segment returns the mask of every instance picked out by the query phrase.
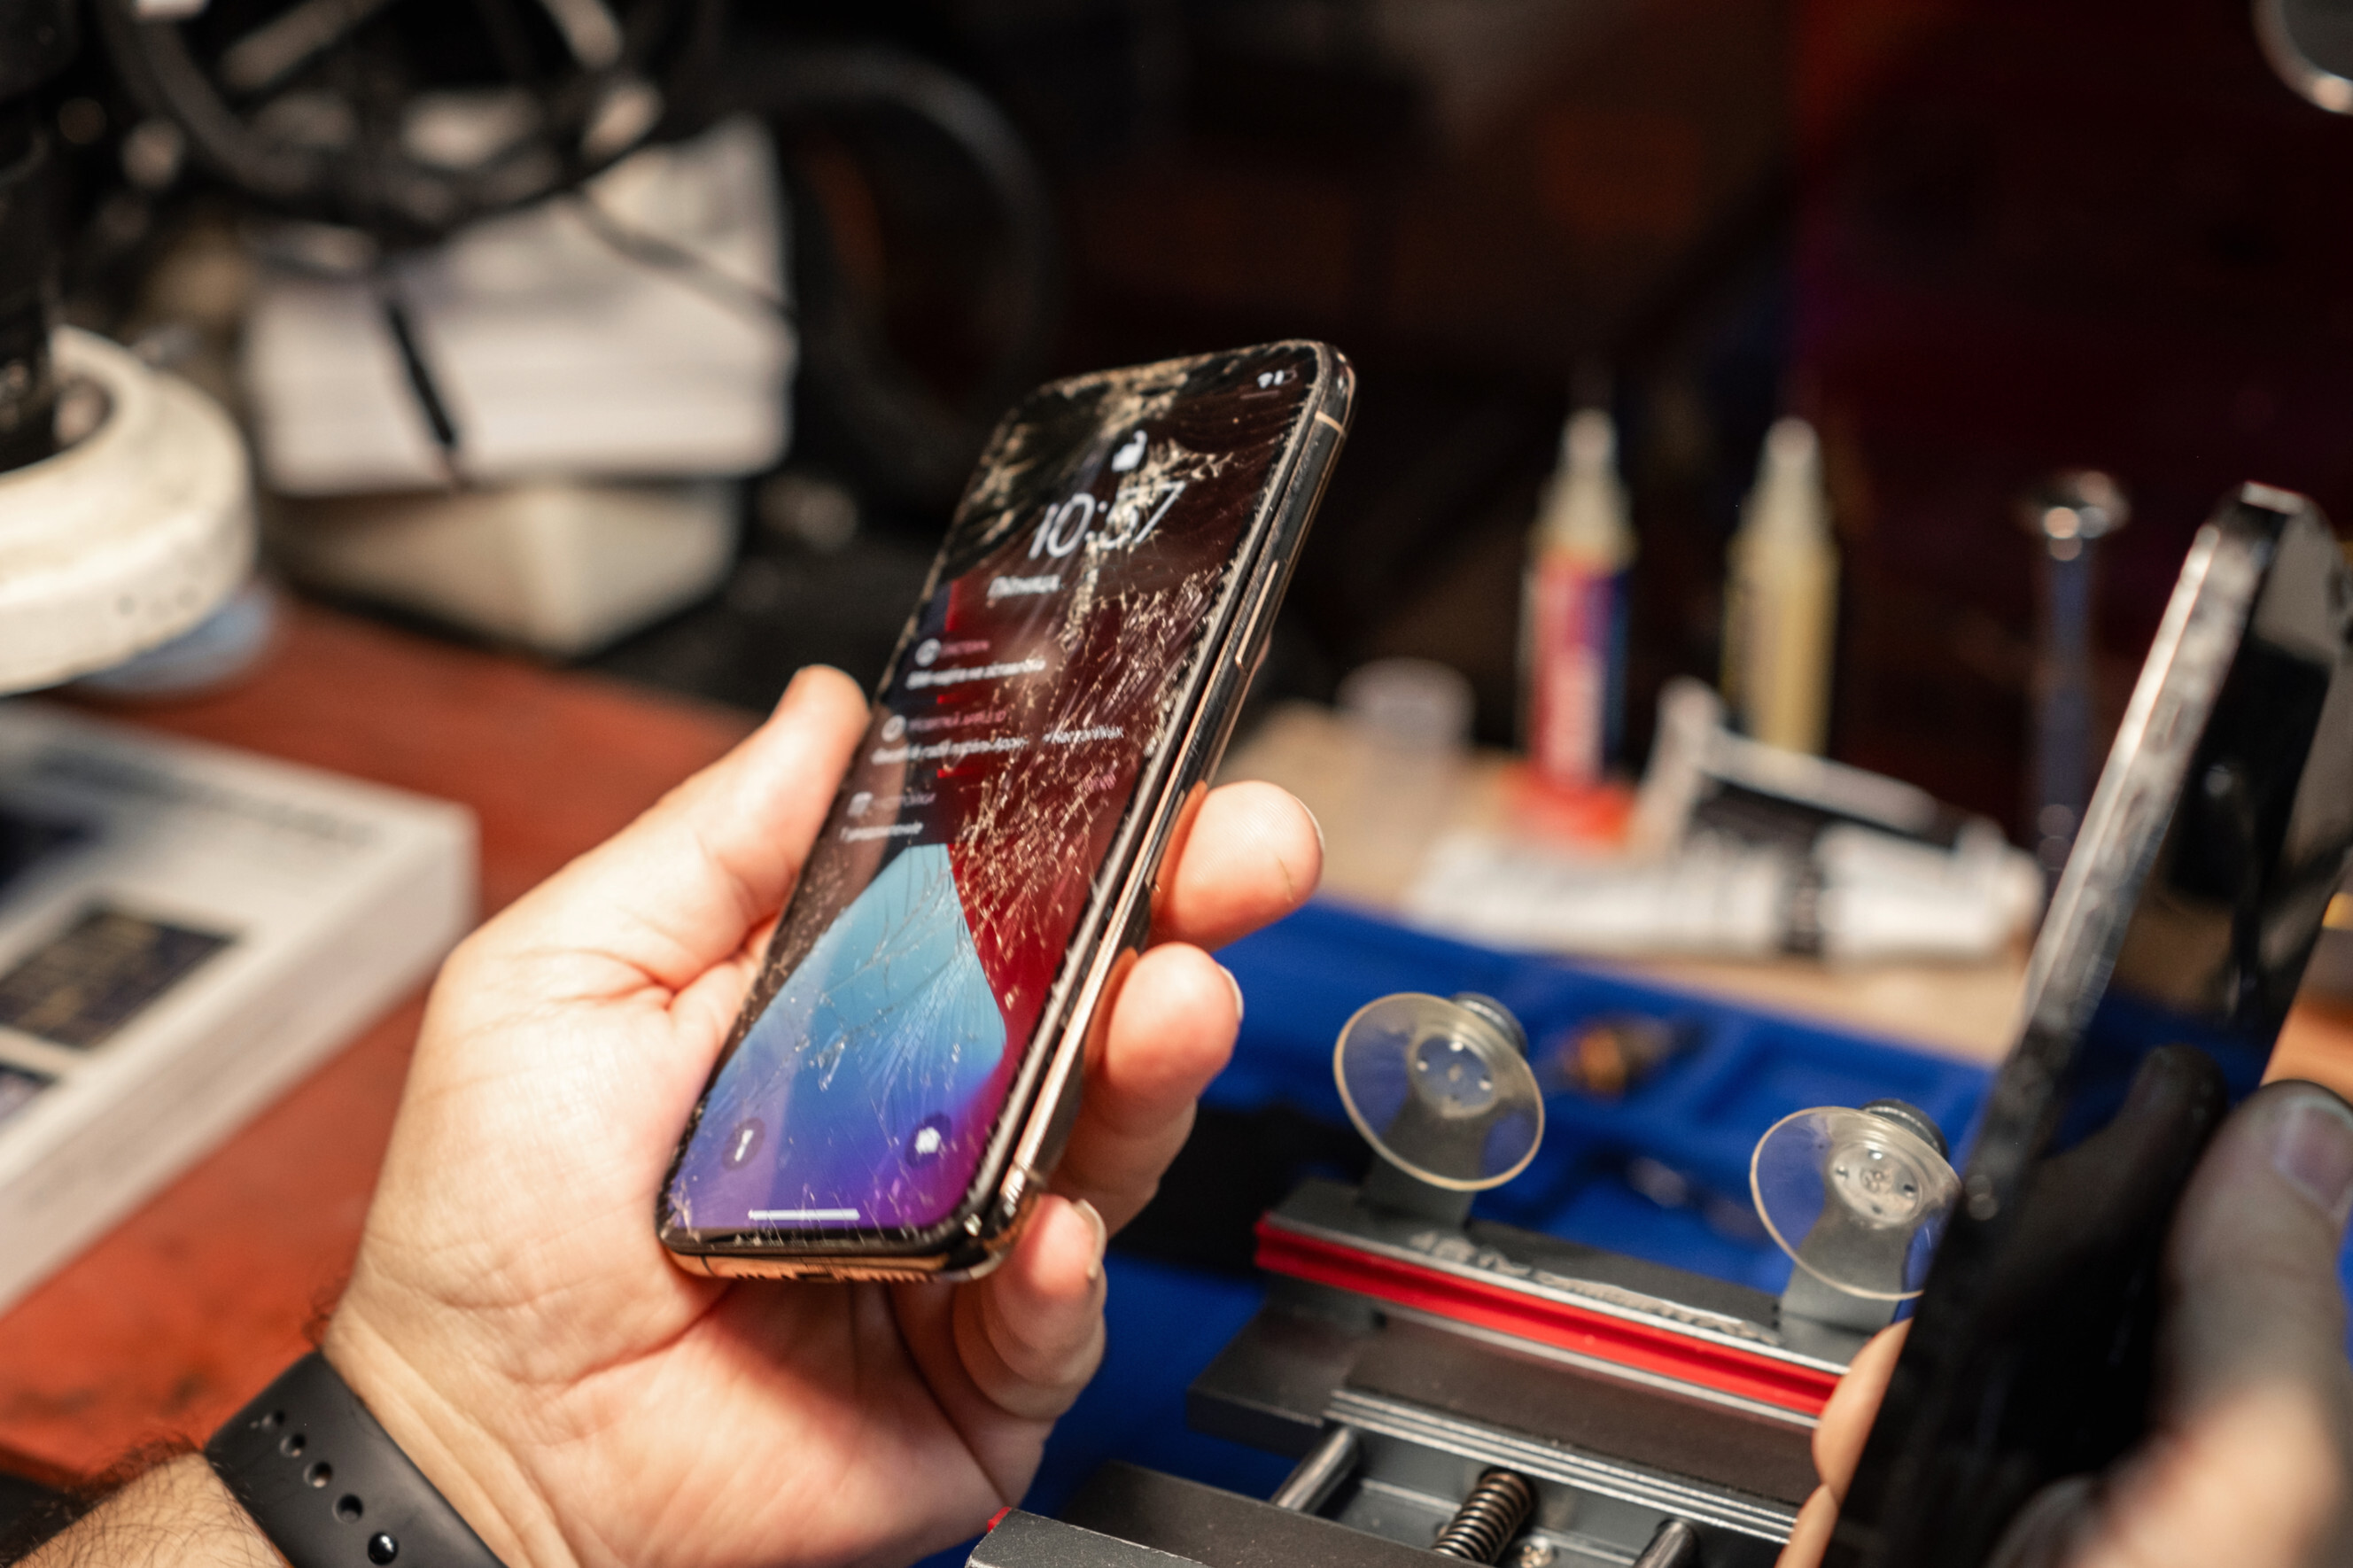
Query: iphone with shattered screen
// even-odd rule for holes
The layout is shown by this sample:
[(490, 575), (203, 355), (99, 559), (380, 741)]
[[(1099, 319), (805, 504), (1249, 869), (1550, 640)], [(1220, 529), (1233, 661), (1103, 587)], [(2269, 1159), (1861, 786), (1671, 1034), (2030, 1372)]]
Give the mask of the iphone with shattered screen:
[(2037, 942), (2027, 978), (2021, 1037), (1996, 1081), (1911, 1328), (1834, 1530), (1825, 1568), (1974, 1568), (1993, 1559), (2010, 1525), (2045, 1485), (2103, 1470), (2147, 1434), (2156, 1373), (2162, 1251), (2179, 1194), (2221, 1117), (2259, 1083), (2353, 845), (2353, 577), (2328, 527), (2303, 497), (2252, 484), (2227, 500), (2196, 538)]
[(999, 1258), (1045, 1186), (1076, 1113), (1089, 1022), (1124, 959), (1146, 940), (1154, 875), (1173, 833), (1217, 764), (1349, 418), (1354, 374), (1329, 346), (1296, 341), (1081, 377), (1033, 393), (998, 426), (956, 510), (928, 584), (882, 679), (869, 724), (725, 1049), (689, 1123), (657, 1205), (659, 1238), (684, 1267), (718, 1275), (868, 1279), (969, 1277)]

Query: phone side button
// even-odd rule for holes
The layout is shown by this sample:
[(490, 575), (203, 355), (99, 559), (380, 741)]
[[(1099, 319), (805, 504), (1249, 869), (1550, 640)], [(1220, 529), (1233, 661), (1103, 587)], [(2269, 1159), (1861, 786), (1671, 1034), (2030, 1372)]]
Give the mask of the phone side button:
[(1073, 1070), (1061, 1087), (1029, 1163), (1015, 1166), (1000, 1187), (1001, 1223), (1010, 1224), (1045, 1188), (1076, 1125), (1082, 1100), (1082, 1074)]
[(1265, 657), (1271, 642), (1271, 626), (1282, 582), (1281, 574), (1270, 574), (1260, 588), (1247, 617), (1245, 635), (1235, 649), (1235, 661), (1245, 687), (1254, 678)]
[(1247, 640), (1239, 651), (1238, 666), (1245, 687), (1254, 679), (1269, 650), (1275, 615), (1274, 592), (1271, 587), (1253, 617)]
[(1261, 633), (1254, 631), (1249, 641), (1237, 650), (1236, 666), (1240, 675), (1240, 684), (1245, 690), (1255, 679), (1266, 658), (1271, 639)]

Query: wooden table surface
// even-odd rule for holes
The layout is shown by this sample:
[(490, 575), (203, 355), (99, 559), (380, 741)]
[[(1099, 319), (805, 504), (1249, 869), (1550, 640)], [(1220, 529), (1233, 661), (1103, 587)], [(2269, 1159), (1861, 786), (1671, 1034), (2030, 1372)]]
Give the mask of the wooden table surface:
[[(299, 1352), (333, 1300), (352, 1261), (423, 1005), (422, 992), (399, 1005), (256, 1120), (0, 1319), (0, 1467), (58, 1480), (98, 1475), (143, 1442), (203, 1436)], [(441, 644), (295, 604), (263, 668), (232, 691), (197, 700), (110, 710), (108, 716), (461, 802), (480, 817), (482, 911), (492, 912), (619, 827), (749, 730), (750, 716)]]

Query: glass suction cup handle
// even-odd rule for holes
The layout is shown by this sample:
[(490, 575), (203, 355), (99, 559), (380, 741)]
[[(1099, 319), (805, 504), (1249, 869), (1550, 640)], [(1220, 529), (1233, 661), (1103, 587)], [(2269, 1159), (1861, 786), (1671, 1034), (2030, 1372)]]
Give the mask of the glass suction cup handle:
[(1499, 1004), (1471, 994), (1452, 1000), (1424, 994), (1402, 993), (1380, 998), (1359, 1010), (1342, 1029), (1335, 1049), (1335, 1073), (1345, 1107), (1354, 1125), (1384, 1160), (1419, 1180), (1460, 1194), (1504, 1184), (1526, 1166), (1541, 1142), (1544, 1122), (1542, 1095), (1525, 1057), (1517, 1024)]
[(1778, 1121), (1760, 1139), (1752, 1159), (1751, 1184), (1757, 1212), (1771, 1236), (1801, 1270), (1838, 1290), (1870, 1300), (1898, 1301), (1916, 1297), (1924, 1287), (1929, 1261), (1959, 1191), (1958, 1178), (1946, 1157), (1942, 1133), (1926, 1114), (1902, 1101), (1878, 1101), (1863, 1108), (1821, 1107), (1797, 1112)]

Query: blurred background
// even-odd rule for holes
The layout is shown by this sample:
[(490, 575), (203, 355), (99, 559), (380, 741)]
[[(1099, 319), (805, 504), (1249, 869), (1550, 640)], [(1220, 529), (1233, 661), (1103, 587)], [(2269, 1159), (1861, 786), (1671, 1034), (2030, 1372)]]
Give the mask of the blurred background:
[[(2016, 524), (2019, 496), (2060, 468), (2099, 467), (2131, 494), (2132, 525), (2104, 549), (2092, 635), (2097, 709), (2113, 721), (2192, 531), (2225, 487), (2250, 477), (2307, 491), (2335, 516), (2353, 516), (2353, 451), (2339, 437), (2353, 402), (2353, 124), (2301, 102), (2268, 67), (2235, 0), (1958, 4), (1896, 0), (942, 0), (891, 6), (783, 3), (735, 8), (666, 131), (748, 111), (773, 137), (799, 342), (783, 457), (729, 499), (724, 577), (689, 605), (571, 658), (653, 685), (755, 708), (810, 660), (877, 676), (988, 419), (1021, 387), (1044, 376), (1289, 335), (1329, 338), (1363, 373), (1359, 421), (1289, 601), (1258, 696), (1324, 699), (1366, 659), (1420, 655), (1469, 678), (1480, 741), (1515, 741), (1515, 614), (1529, 530), (1573, 402), (1613, 412), (1636, 539), (1620, 766), (1640, 769), (1661, 684), (1720, 668), (1725, 551), (1771, 421), (1794, 413), (1816, 426), (1841, 567), (1827, 752), (1998, 819), (2026, 842), (2038, 547)], [(75, 218), (62, 271), (68, 319), (130, 341), (189, 331), (223, 357), (216, 390), (250, 410), (234, 347), (257, 289), (251, 200), (132, 95), (105, 51), (90, 47), (46, 96)], [(406, 0), (344, 38), (349, 71), (406, 69), (447, 85), (499, 74), (481, 6)], [(1002, 117), (975, 125), (904, 106), (938, 85), (923, 68), (953, 76)], [(807, 92), (795, 75), (849, 51), (876, 66), (868, 92)], [(227, 39), (247, 26), (226, 0), (184, 30)]]
[[(1542, 1157), (1477, 1214), (1773, 1291), (1789, 1277), (1746, 1193), (1757, 1138), (1794, 1111), (1903, 1095), (1963, 1145), (2014, 1021), (2032, 930), (2194, 533), (2226, 491), (2256, 479), (2353, 523), (2353, 30), (2331, 0), (0, 0), (0, 690), (69, 689), (0, 709), (0, 1338), (27, 1348), (0, 1377), (0, 1470), (79, 1482), (159, 1432), (204, 1432), (285, 1363), (352, 1258), (432, 971), (451, 942), (734, 743), (804, 664), (880, 677), (992, 422), (1049, 377), (1285, 338), (1327, 339), (1356, 363), (1357, 411), (1228, 766), (1299, 792), (1327, 830), (1326, 900), (1221, 952), (1250, 994), (1243, 1037), (1155, 1204), (1122, 1238), (1104, 1391), (1065, 1422), (1031, 1502), (1052, 1509), (1107, 1455), (1265, 1491), (1285, 1467), (1184, 1432), (1184, 1384), (1259, 1308), (1252, 1226), (1305, 1175), (1367, 1169), (1330, 1075), (1335, 1035), (1382, 991), (1485, 992), (1519, 1014), (1553, 1129)], [(2353, 1087), (2353, 891), (2339, 894), (2277, 1065)], [(2342, 52), (2332, 73), (2281, 53), (2283, 2)], [(290, 849), (284, 824), (346, 823)]]

